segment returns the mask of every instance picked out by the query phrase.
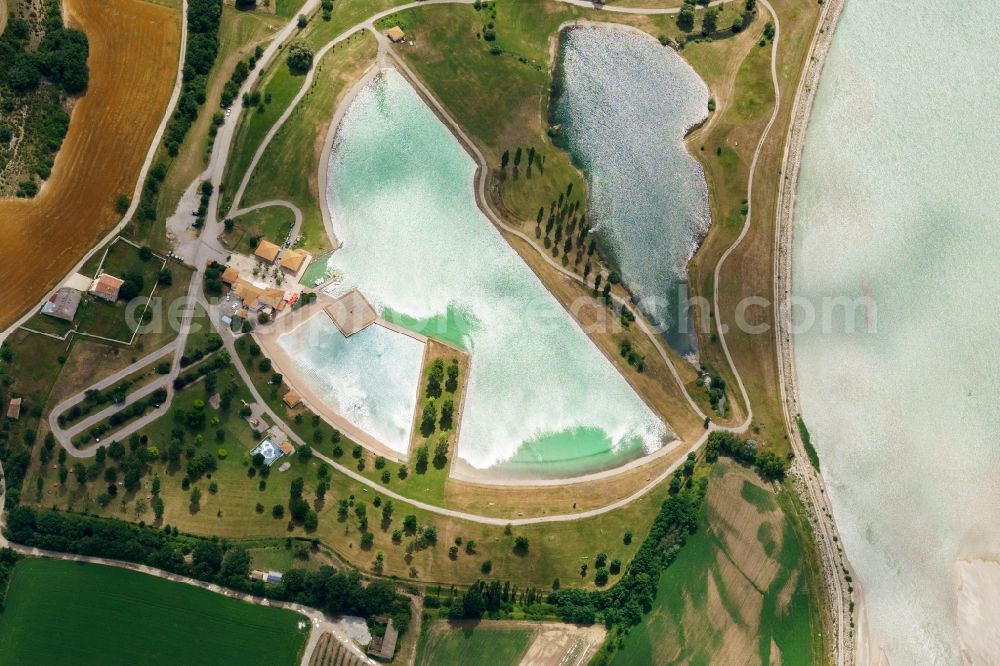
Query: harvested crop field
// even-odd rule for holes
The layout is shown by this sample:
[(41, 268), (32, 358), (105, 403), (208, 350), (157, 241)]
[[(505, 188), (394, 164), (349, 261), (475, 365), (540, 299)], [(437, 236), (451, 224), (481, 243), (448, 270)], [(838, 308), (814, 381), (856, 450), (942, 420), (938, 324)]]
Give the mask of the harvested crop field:
[(0, 283), (4, 284), (4, 298), (0, 304), (0, 328), (6, 327), (44, 296), (120, 217), (115, 208), (115, 198), (122, 193), (131, 196), (147, 152), (162, 117), (173, 88), (180, 48), (180, 11), (140, 0), (63, 0), (66, 24), (84, 30), (90, 42), (90, 84), (86, 94), (75, 104), (68, 133), (55, 161), (52, 174), (33, 200), (0, 200), (0, 219), (4, 221), (5, 241), (0, 247)]
[(291, 611), (247, 603), (189, 585), (115, 567), (47, 559), (25, 559), (15, 566), (4, 611), (0, 615), (0, 652), (3, 663), (18, 664), (179, 664), (298, 664), (307, 634), (296, 626), (306, 618)]

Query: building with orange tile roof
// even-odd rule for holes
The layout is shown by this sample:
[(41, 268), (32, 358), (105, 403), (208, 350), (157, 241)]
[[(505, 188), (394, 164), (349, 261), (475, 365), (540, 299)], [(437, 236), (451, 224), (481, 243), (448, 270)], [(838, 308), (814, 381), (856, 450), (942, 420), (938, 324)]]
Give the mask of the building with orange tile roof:
[(89, 290), (97, 297), (110, 302), (114, 302), (118, 299), (119, 291), (124, 282), (124, 280), (110, 275), (106, 273), (102, 273), (94, 281)]
[(273, 263), (277, 257), (281, 249), (278, 245), (266, 240), (261, 240), (254, 253), (256, 257), (269, 263)]

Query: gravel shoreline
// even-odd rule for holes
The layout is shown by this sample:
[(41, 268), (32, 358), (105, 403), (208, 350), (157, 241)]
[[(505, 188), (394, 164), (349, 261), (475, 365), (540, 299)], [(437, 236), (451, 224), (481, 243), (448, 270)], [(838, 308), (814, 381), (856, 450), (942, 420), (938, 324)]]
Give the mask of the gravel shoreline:
[(788, 432), (797, 457), (793, 468), (796, 486), (809, 512), (811, 525), (820, 547), (824, 581), (830, 601), (830, 617), (834, 638), (832, 644), (837, 664), (854, 664), (859, 656), (867, 660), (871, 654), (863, 622), (855, 622), (854, 617), (864, 617), (861, 592), (857, 578), (844, 552), (822, 476), (808, 462), (795, 419), (801, 412), (791, 328), (792, 260), (795, 199), (808, 124), (825, 62), (845, 0), (826, 0), (803, 73), (793, 102), (792, 117), (785, 146), (776, 216), (775, 239), (775, 302), (777, 306), (777, 345), (781, 394)]

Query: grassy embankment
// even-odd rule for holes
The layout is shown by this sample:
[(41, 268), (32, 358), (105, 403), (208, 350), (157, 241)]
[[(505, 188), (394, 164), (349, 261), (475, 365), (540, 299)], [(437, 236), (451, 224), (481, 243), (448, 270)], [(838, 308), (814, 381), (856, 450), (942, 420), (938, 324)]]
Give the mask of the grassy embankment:
[[(26, 559), (15, 565), (4, 612), (0, 616), (0, 649), (7, 663), (125, 664), (140, 661), (145, 664), (294, 663), (304, 651), (307, 632), (296, 628), (303, 617), (294, 612), (246, 603), (195, 587), (113, 567), (45, 559)], [(58, 640), (53, 640), (52, 627), (58, 627)]]
[[(821, 7), (811, 0), (778, 0), (772, 3), (780, 19), (780, 36), (777, 69), (782, 101), (780, 111), (760, 154), (754, 183), (752, 217), (748, 234), (723, 267), (719, 288), (721, 312), (712, 314), (728, 327), (727, 342), (748, 391), (760, 440), (781, 454), (789, 451), (783, 418), (778, 387), (773, 307), (748, 309), (746, 318), (750, 324), (766, 324), (769, 328), (765, 334), (751, 334), (740, 331), (735, 322), (736, 307), (743, 298), (758, 297), (773, 301), (774, 222), (781, 163), (790, 119), (792, 100)], [(745, 201), (750, 162), (761, 133), (773, 111), (774, 95), (770, 79), (771, 43), (765, 47), (753, 46), (738, 69), (729, 94), (723, 98), (713, 86), (712, 95), (729, 101), (717, 110), (715, 119), (689, 138), (689, 145), (706, 169), (714, 224), (689, 269), (692, 293), (712, 298), (714, 269), (721, 255), (739, 235), (745, 216), (741, 210)], [(717, 338), (713, 320), (712, 333), (701, 337), (701, 348), (704, 359), (722, 372), (732, 386), (732, 378)]]
[(714, 466), (702, 515), (703, 528), (690, 537), (677, 559), (662, 575), (653, 609), (641, 625), (628, 633), (611, 663), (617, 665), (644, 663), (756, 663), (821, 664), (826, 656), (821, 617), (822, 599), (811, 532), (793, 491), (763, 485), (753, 472), (727, 462)]
[[(150, 229), (151, 241), (158, 247), (166, 247), (165, 227), (162, 222), (173, 213), (184, 191), (207, 166), (212, 144), (210, 133), (213, 114), (221, 110), (220, 101), (223, 89), (238, 61), (248, 59), (257, 44), (264, 45), (269, 41), (274, 29), (281, 25), (282, 21), (261, 11), (239, 11), (225, 4), (219, 31), (219, 50), (214, 64), (209, 73), (205, 103), (182, 144), (177, 157), (173, 159), (163, 184), (161, 193), (157, 203), (157, 223)], [(166, 160), (168, 155), (162, 146), (157, 155), (157, 161)], [(237, 100), (232, 104), (238, 108), (241, 100)], [(250, 75), (257, 76), (257, 69)]]
[[(321, 197), (318, 191), (319, 160), (330, 119), (338, 101), (373, 62), (376, 50), (375, 39), (366, 33), (359, 33), (334, 47), (315, 66), (316, 74), (311, 88), (265, 151), (257, 168), (251, 177), (242, 206), (276, 198), (288, 200), (300, 208), (303, 214), (301, 233), (303, 246), (313, 252), (321, 252), (332, 247), (325, 230), (320, 205), (325, 205), (325, 195)], [(235, 149), (233, 174), (241, 174), (240, 162), (248, 164), (271, 124), (252, 122), (246, 126), (247, 141), (240, 140)], [(264, 87), (264, 96), (274, 87), (271, 106), (276, 106), (279, 93), (293, 98), (302, 84), (301, 77), (291, 77), (284, 61), (280, 61), (269, 84)], [(275, 107), (275, 113), (280, 116), (280, 109)]]

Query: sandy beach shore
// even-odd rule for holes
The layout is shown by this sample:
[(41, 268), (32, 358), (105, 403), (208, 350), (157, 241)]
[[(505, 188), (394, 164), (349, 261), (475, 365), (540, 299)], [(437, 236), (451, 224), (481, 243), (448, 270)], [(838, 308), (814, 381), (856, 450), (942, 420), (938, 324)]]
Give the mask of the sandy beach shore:
[(375, 437), (362, 430), (335, 411), (329, 401), (315, 392), (307, 381), (302, 377), (294, 360), (278, 342), (280, 337), (296, 329), (314, 316), (328, 316), (322, 309), (332, 302), (328, 298), (321, 296), (314, 302), (282, 317), (266, 327), (260, 327), (254, 332), (253, 337), (277, 371), (283, 375), (284, 381), (298, 393), (304, 405), (352, 440), (364, 446), (376, 454), (396, 462), (406, 462), (408, 457), (391, 448)]

